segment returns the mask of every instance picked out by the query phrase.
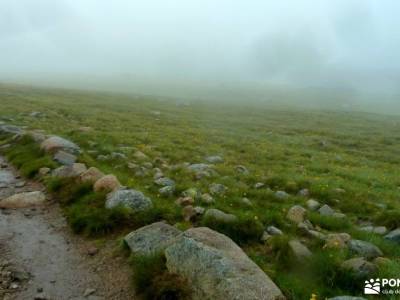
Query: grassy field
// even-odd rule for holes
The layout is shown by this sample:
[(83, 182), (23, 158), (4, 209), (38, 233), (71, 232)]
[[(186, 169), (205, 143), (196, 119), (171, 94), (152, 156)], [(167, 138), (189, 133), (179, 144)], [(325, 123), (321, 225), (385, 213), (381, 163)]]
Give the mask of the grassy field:
[[(59, 90), (34, 89), (11, 86), (0, 86), (0, 117), (5, 121), (69, 138), (81, 146), (84, 151), (81, 161), (117, 176), (123, 184), (142, 191), (167, 213), (167, 219), (183, 228), (192, 226), (181, 218), (181, 212), (175, 201), (184, 190), (194, 187), (205, 193), (211, 183), (221, 183), (228, 187), (228, 191), (212, 204), (196, 203), (204, 207), (214, 207), (238, 216), (241, 223), (230, 228), (220, 228), (217, 223), (209, 225), (232, 236), (250, 256), (277, 284), (290, 299), (309, 299), (314, 292), (319, 299), (340, 294), (361, 294), (363, 281), (354, 279), (351, 274), (340, 272), (338, 265), (351, 255), (345, 251), (324, 250), (321, 243), (302, 236), (298, 229), (286, 220), (287, 210), (295, 204), (304, 205), (308, 198), (297, 196), (299, 190), (309, 188), (311, 197), (345, 214), (346, 218), (340, 220), (309, 213), (308, 218), (325, 232), (348, 232), (355, 238), (371, 241), (379, 246), (391, 263), (379, 269), (381, 277), (400, 274), (400, 249), (386, 241), (380, 236), (357, 230), (359, 222), (367, 221), (393, 229), (400, 226), (399, 196), (400, 190), (399, 166), (400, 162), (400, 117), (363, 113), (282, 108), (265, 104), (170, 100), (151, 97)], [(163, 169), (165, 175), (175, 180), (177, 188), (173, 196), (161, 197), (152, 175), (138, 176), (127, 166), (128, 162), (141, 164), (133, 155), (138, 150), (146, 154), (151, 162), (158, 157), (172, 167), (184, 163), (202, 163), (209, 155), (221, 155), (225, 161), (215, 165), (216, 175), (198, 180), (182, 167)], [(306, 266), (295, 263), (287, 251), (287, 242), (292, 237), (302, 238), (314, 255)], [(269, 225), (275, 225), (284, 231), (285, 235), (274, 239), (266, 245), (258, 242), (259, 229)], [(98, 155), (107, 155), (113, 152), (125, 153), (127, 159), (118, 158), (101, 161), (97, 159)], [(290, 197), (284, 200), (276, 198), (274, 192), (278, 190), (289, 192)], [(239, 174), (236, 165), (244, 165), (250, 174)], [(254, 183), (264, 182), (265, 188), (255, 189)], [(33, 111), (41, 112), (45, 117), (31, 117)], [(250, 199), (252, 206), (244, 205), (242, 197)], [(91, 127), (89, 131), (83, 132), (80, 127)]]

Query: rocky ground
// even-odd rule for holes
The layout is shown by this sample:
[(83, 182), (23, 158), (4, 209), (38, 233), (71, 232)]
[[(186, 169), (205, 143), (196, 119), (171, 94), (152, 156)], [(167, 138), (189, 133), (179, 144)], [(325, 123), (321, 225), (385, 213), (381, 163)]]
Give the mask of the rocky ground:
[[(67, 226), (57, 204), (52, 203), (51, 199), (44, 205), (33, 207), (15, 209), (9, 208), (0, 210), (0, 299), (127, 299), (133, 299), (129, 281), (129, 269), (123, 265), (120, 257), (115, 254), (116, 242), (110, 242), (102, 246), (100, 251), (95, 245), (95, 241), (84, 240), (69, 233)], [(22, 180), (13, 169), (1, 158), (0, 183), (0, 199), (23, 192), (37, 191), (42, 192), (43, 188), (39, 183)]]

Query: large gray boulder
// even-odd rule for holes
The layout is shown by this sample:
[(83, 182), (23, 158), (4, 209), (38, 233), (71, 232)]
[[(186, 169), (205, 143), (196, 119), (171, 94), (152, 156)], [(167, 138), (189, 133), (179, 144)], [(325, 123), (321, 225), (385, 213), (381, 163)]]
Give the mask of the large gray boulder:
[(73, 154), (77, 154), (80, 152), (80, 148), (74, 143), (68, 140), (58, 136), (51, 136), (42, 142), (41, 147), (41, 148), (47, 152), (55, 153), (56, 152), (60, 150)]
[(152, 207), (152, 201), (141, 192), (136, 190), (130, 189), (119, 189), (107, 195), (107, 199), (105, 205), (106, 209), (110, 209), (121, 206), (132, 209), (133, 211), (137, 212), (146, 210)]
[(180, 235), (182, 232), (176, 228), (166, 223), (162, 222), (158, 222), (143, 227), (130, 233), (124, 238), (124, 242), (128, 245), (130, 249), (134, 254), (143, 255), (148, 255), (165, 250), (165, 248), (175, 241), (176, 237)]
[(193, 290), (192, 300), (215, 299), (233, 299), (240, 300), (245, 299), (260, 300), (285, 299), (278, 287), (272, 281), (254, 262), (249, 259), (239, 246), (226, 236), (210, 229), (202, 227), (189, 229), (177, 238), (175, 242), (166, 248), (165, 252), (167, 269), (171, 272), (179, 275), (187, 279)]

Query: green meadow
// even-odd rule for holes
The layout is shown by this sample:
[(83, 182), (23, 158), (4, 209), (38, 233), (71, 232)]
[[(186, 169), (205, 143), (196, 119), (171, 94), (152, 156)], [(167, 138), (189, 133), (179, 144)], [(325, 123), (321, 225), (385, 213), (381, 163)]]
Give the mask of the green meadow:
[[(274, 281), (289, 299), (310, 299), (313, 293), (320, 299), (338, 295), (362, 295), (363, 280), (350, 272), (343, 272), (339, 265), (352, 255), (346, 250), (327, 250), (320, 241), (306, 236), (285, 217), (292, 205), (306, 206), (306, 200), (313, 198), (347, 216), (339, 219), (308, 211), (307, 219), (323, 233), (348, 233), (354, 238), (371, 242), (379, 247), (390, 262), (379, 267), (379, 276), (389, 278), (400, 274), (400, 248), (379, 235), (360, 231), (359, 226), (367, 221), (377, 226), (385, 226), (390, 230), (400, 227), (400, 146), (400, 117), (373, 113), (352, 112), (283, 106), (265, 103), (172, 99), (149, 96), (54, 89), (45, 89), (0, 85), (0, 120), (5, 122), (62, 136), (76, 142), (84, 150), (79, 161), (98, 168), (107, 174), (115, 174), (122, 184), (141, 191), (153, 200), (156, 212), (145, 216), (132, 216), (123, 212), (113, 212), (103, 218), (92, 216), (85, 206), (96, 200), (101, 207), (104, 199), (97, 195), (90, 195), (84, 187), (70, 191), (65, 204), (68, 219), (77, 232), (106, 235), (119, 227), (123, 233), (162, 218), (182, 229), (197, 226), (208, 226), (228, 235), (238, 243), (245, 251)], [(228, 225), (201, 218), (191, 223), (182, 218), (182, 208), (174, 203), (186, 189), (195, 188), (202, 193), (208, 193), (211, 183), (224, 184), (228, 189), (224, 194), (214, 196), (215, 202), (206, 204), (197, 199), (195, 205), (207, 208), (215, 208), (238, 216), (238, 222)], [(144, 164), (134, 156), (138, 150), (148, 157), (145, 161), (160, 167), (165, 175), (177, 182), (174, 195), (164, 196), (159, 193), (159, 187), (154, 184), (153, 173), (138, 174), (128, 164)], [(198, 179), (184, 167), (184, 163), (206, 163), (205, 157), (215, 155), (223, 156), (223, 162), (215, 164), (215, 175)], [(293, 238), (300, 239), (314, 254), (306, 264), (296, 261), (288, 250), (288, 241)], [(32, 154), (20, 163), (26, 170), (25, 176), (34, 175), (40, 164), (53, 165), (51, 159)], [(277, 226), (285, 235), (274, 237), (265, 244), (259, 240), (265, 228), (270, 225)], [(89, 223), (92, 219), (99, 223), (117, 223), (104, 226), (105, 230), (90, 230), (97, 227)], [(108, 157), (115, 152), (124, 154), (125, 158), (98, 159), (99, 155)], [(275, 196), (275, 191), (286, 191), (290, 196), (286, 200)], [(29, 152), (8, 153), (14, 160)], [(301, 189), (309, 189), (309, 197), (298, 196)], [(237, 165), (245, 166), (249, 173), (238, 173)], [(57, 192), (57, 182), (48, 182), (53, 190)], [(243, 197), (250, 199), (252, 206), (242, 202)], [(264, 187), (254, 188), (255, 183), (263, 183)], [(32, 116), (31, 112), (40, 112), (42, 116)], [(71, 200), (71, 194), (81, 199), (77, 201)], [(165, 166), (158, 166), (156, 161), (162, 161)], [(30, 153), (39, 149), (29, 149)]]

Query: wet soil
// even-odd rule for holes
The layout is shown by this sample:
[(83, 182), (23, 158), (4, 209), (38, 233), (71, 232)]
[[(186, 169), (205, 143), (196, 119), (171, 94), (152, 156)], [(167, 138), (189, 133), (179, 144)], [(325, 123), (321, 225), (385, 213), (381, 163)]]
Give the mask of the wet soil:
[[(67, 299), (105, 299), (133, 299), (133, 293), (130, 282), (130, 271), (125, 258), (118, 250), (118, 246), (116, 240), (89, 240), (72, 234), (69, 229), (58, 205), (50, 199), (45, 206), (30, 208), (0, 210), (0, 299), (52, 299), (59, 300)], [(4, 159), (0, 157), (0, 200), (19, 192), (44, 190), (40, 183), (22, 180), (12, 167), (8, 166)]]

